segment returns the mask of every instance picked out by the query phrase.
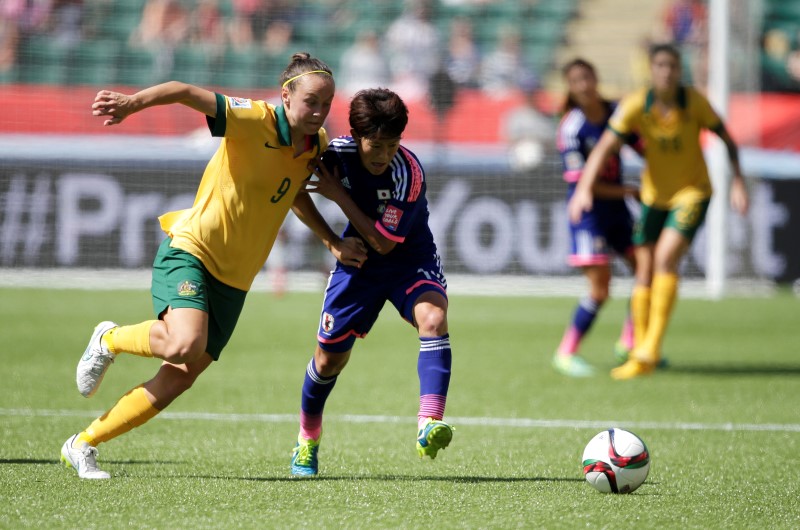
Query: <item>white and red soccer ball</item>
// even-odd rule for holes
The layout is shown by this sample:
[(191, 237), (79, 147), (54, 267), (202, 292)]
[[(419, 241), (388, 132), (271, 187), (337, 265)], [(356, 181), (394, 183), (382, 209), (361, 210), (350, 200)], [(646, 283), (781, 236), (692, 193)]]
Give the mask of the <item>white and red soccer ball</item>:
[(582, 461), (585, 478), (596, 490), (605, 493), (630, 493), (637, 489), (647, 478), (650, 466), (650, 455), (646, 444), (636, 435), (628, 431), (617, 428), (611, 428), (597, 434), (590, 441), (584, 449)]

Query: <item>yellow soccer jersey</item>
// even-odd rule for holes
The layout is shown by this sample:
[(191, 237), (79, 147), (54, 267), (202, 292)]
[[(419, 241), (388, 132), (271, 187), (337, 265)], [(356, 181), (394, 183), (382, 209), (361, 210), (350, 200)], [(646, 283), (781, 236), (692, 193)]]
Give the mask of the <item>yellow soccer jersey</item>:
[(306, 138), (306, 151), (295, 159), (291, 142), (289, 125), (283, 108), (260, 101), (217, 95), (217, 118), (206, 118), (212, 135), (223, 137), (220, 146), (206, 167), (192, 208), (163, 214), (159, 219), (163, 230), (173, 238), (172, 246), (185, 250), (199, 259), (213, 276), (229, 286), (247, 291), (267, 258), (287, 213), (309, 172), (307, 165), (311, 158), (320, 154), (320, 146), (327, 146), (328, 138), (324, 128), (315, 136)]
[(702, 128), (718, 131), (723, 124), (706, 98), (693, 88), (681, 87), (678, 94), (677, 107), (662, 115), (653, 107), (654, 96), (651, 90), (643, 89), (623, 99), (609, 122), (609, 129), (624, 138), (631, 133), (638, 133), (644, 142), (646, 165), (642, 175), (641, 200), (645, 204), (659, 208), (670, 209), (686, 201), (695, 201), (709, 198), (713, 193), (700, 143), (699, 135)]

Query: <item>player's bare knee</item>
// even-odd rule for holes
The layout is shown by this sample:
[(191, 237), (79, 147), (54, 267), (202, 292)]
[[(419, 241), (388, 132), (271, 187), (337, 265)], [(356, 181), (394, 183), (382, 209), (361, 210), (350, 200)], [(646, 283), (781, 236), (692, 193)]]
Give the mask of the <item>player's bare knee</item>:
[(424, 312), (425, 313), (418, 318), (417, 324), (420, 336), (427, 337), (432, 337), (441, 336), (447, 333), (447, 323), (446, 312), (442, 309), (437, 307)]
[(608, 284), (604, 286), (597, 286), (592, 289), (591, 293), (591, 297), (598, 305), (602, 305), (608, 300), (609, 296), (609, 291)]
[(168, 343), (164, 352), (164, 360), (174, 364), (184, 364), (198, 360), (205, 352), (206, 348), (206, 343), (198, 338), (187, 340), (173, 340)]
[(330, 377), (341, 372), (347, 363), (348, 357), (345, 353), (334, 353), (321, 350), (315, 355), (315, 366), (318, 373), (324, 377)]
[(180, 395), (191, 388), (196, 380), (197, 376), (186, 372), (182, 372), (171, 380), (172, 386), (172, 391), (176, 397)]

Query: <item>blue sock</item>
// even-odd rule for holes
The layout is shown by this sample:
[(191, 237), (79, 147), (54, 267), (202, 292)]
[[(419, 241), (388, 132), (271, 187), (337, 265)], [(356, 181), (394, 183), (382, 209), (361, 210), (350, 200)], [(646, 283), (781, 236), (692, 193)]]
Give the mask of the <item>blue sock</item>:
[(574, 327), (583, 335), (591, 328), (602, 304), (587, 296), (580, 301), (574, 313), (572, 322)]
[(316, 369), (313, 356), (307, 367), (302, 390), (301, 409), (305, 414), (314, 416), (322, 414), (327, 399), (332, 390), (335, 385), (338, 375), (326, 378), (319, 375)]
[(452, 357), (448, 333), (442, 337), (420, 338), (420, 351), (418, 361), (418, 372), (420, 383), (420, 395), (433, 394), (446, 396), (448, 391), (450, 378)]

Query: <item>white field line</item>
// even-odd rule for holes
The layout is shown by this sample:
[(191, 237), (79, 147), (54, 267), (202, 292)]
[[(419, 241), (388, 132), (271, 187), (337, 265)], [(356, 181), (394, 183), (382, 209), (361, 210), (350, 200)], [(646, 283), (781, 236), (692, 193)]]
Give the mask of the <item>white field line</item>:
[[(474, 417), (455, 417), (447, 416), (447, 421), (457, 426), (473, 426), (488, 427), (581, 429), (585, 428), (602, 429), (612, 427), (639, 429), (682, 431), (770, 432), (800, 432), (800, 424), (707, 423), (693, 422), (612, 421), (553, 419)], [(228, 422), (273, 423), (294, 423), (299, 421), (298, 414), (248, 414), (177, 412), (168, 412), (159, 413), (158, 418), (169, 420), (182, 420)], [(0, 409), (0, 417), (96, 417), (102, 415), (102, 411), (39, 409)], [(383, 415), (327, 415), (326, 420), (335, 422), (350, 423), (397, 424), (413, 422), (414, 418)]]
[[(73, 269), (69, 268), (39, 269), (0, 267), (0, 288), (80, 289), (89, 290), (134, 289), (149, 293), (151, 278), (151, 269)], [(489, 275), (447, 274), (448, 292), (453, 295), (556, 297), (581, 297), (585, 291), (585, 280), (580, 276)], [(323, 295), (328, 276), (315, 272), (298, 272), (287, 273), (286, 289), (291, 292), (315, 292)], [(729, 279), (726, 284), (728, 296), (764, 297), (773, 295), (776, 287), (770, 282), (755, 279), (745, 280)], [(685, 298), (710, 298), (704, 279), (682, 279), (680, 286), (680, 297)], [(628, 276), (614, 277), (611, 287), (613, 296), (619, 298), (629, 297), (633, 280)], [(253, 283), (252, 292), (273, 292), (273, 285), (268, 273), (261, 271)]]

